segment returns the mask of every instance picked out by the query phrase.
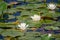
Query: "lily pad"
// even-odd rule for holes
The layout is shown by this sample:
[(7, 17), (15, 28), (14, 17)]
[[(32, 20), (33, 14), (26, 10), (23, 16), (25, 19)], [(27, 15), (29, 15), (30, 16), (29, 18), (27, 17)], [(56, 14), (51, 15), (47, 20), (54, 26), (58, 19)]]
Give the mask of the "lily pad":
[(6, 30), (1, 34), (4, 36), (9, 36), (13, 37), (18, 36), (22, 36), (23, 34), (23, 33), (17, 30), (12, 29), (8, 29)]

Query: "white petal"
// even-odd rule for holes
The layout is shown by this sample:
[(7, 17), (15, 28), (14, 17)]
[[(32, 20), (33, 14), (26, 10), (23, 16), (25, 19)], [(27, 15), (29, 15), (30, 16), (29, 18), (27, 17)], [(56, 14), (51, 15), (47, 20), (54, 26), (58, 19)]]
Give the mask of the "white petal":
[(50, 9), (55, 9), (56, 7), (56, 5), (54, 4), (49, 4), (48, 7)]
[(22, 26), (26, 26), (26, 23), (21, 23), (20, 25)]
[(18, 25), (20, 28), (20, 29), (24, 30), (29, 26), (25, 24), (27, 23), (22, 23)]
[(38, 15), (33, 15), (35, 16), (31, 16), (32, 20), (34, 21), (38, 21), (42, 18)]
[(29, 25), (26, 25), (27, 28)]
[(33, 19), (33, 16), (30, 17)]
[(48, 34), (48, 37), (51, 37), (52, 35), (53, 34)]
[(21, 27), (21, 25), (18, 25), (18, 27)]

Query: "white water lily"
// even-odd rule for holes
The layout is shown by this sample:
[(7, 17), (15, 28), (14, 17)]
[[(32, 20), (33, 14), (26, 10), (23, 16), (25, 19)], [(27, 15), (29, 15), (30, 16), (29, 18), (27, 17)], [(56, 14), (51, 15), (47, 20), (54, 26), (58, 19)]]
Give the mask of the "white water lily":
[(26, 24), (26, 23), (22, 23), (18, 25), (20, 28), (20, 29), (25, 30), (29, 25)]
[(48, 34), (48, 37), (51, 37), (52, 35), (53, 34)]
[(32, 20), (35, 21), (39, 21), (41, 18), (41, 16), (37, 15), (33, 15), (35, 16), (31, 16)]
[(56, 5), (51, 3), (49, 4), (48, 5), (48, 9), (54, 10), (56, 7)]

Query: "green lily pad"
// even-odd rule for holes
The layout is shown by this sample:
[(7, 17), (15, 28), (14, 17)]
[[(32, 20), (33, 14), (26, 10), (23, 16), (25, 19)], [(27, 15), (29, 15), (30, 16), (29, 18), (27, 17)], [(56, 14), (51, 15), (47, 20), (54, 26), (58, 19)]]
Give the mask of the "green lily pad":
[(7, 9), (7, 3), (3, 2), (1, 2), (0, 5), (0, 10), (2, 10), (2, 11)]
[(8, 29), (6, 30), (1, 34), (4, 36), (9, 36), (13, 37), (18, 36), (22, 36), (23, 34), (23, 33), (17, 30), (12, 29)]

